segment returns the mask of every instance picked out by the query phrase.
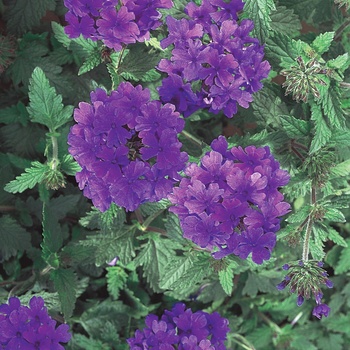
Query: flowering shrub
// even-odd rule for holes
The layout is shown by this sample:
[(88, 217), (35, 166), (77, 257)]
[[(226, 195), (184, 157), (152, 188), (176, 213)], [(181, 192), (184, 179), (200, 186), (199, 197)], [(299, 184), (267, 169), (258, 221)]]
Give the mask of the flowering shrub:
[(3, 349), (22, 349), (31, 350), (39, 349), (62, 350), (65, 348), (59, 343), (67, 343), (70, 339), (72, 334), (68, 333), (69, 326), (65, 324), (61, 324), (56, 329), (56, 322), (50, 317), (44, 304), (44, 300), (40, 297), (33, 296), (29, 303), (29, 307), (23, 306), (18, 298), (14, 297), (10, 298), (8, 304), (0, 304), (0, 343)]
[(130, 349), (239, 350), (301, 350), (347, 350), (350, 339), (350, 283), (346, 277), (350, 272), (349, 183), (350, 129), (348, 119), (350, 105), (349, 84), (350, 51), (349, 0), (274, 1), (270, 0), (37, 0), (0, 0), (0, 47), (0, 349), (126, 350)]

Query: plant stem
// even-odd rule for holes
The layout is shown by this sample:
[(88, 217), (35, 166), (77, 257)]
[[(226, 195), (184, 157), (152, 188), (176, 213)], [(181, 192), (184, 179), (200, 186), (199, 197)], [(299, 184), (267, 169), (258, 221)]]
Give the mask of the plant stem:
[(198, 145), (202, 148), (203, 146), (203, 142), (197, 138), (195, 137), (191, 134), (184, 130), (181, 133), (183, 136), (192, 142)]
[(52, 159), (51, 166), (52, 170), (56, 170), (58, 165), (58, 146), (57, 137), (55, 136), (51, 136), (52, 148)]

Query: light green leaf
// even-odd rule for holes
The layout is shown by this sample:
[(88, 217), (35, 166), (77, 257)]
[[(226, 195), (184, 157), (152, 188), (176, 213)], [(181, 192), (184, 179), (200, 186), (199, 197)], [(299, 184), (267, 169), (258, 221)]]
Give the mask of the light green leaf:
[(61, 268), (54, 270), (50, 273), (50, 277), (54, 284), (55, 289), (58, 293), (61, 306), (61, 310), (66, 320), (72, 316), (75, 305), (76, 299), (76, 293), (75, 288), (76, 284), (75, 275), (72, 269), (64, 269)]
[(304, 120), (298, 119), (292, 116), (286, 115), (281, 115), (280, 118), (282, 125), (284, 130), (291, 139), (296, 139), (304, 137), (309, 135), (311, 127), (309, 122)]
[(245, 295), (246, 294), (251, 297), (256, 297), (259, 291), (266, 293), (278, 294), (276, 286), (280, 281), (280, 275), (273, 271), (264, 271), (258, 274), (256, 273), (248, 273), (248, 278), (242, 291), (242, 294)]
[(343, 246), (341, 247), (346, 247), (348, 246), (347, 243), (344, 238), (340, 235), (338, 231), (329, 226), (327, 227), (328, 233), (328, 238), (338, 245)]
[(321, 55), (327, 51), (332, 43), (334, 38), (335, 32), (326, 32), (318, 35), (311, 44), (311, 47), (320, 55)]
[(336, 165), (330, 169), (330, 173), (332, 176), (332, 178), (347, 176), (350, 174), (350, 159), (347, 160)]
[(226, 269), (221, 270), (218, 272), (220, 283), (223, 289), (228, 296), (231, 296), (233, 288), (233, 279), (234, 275), (233, 274), (233, 270), (231, 266), (229, 265), (224, 268)]
[(81, 171), (81, 167), (80, 166), (73, 158), (70, 154), (66, 154), (68, 155), (64, 155), (62, 162), (60, 164), (60, 170), (64, 173), (68, 175), (75, 176), (77, 172)]
[(37, 184), (42, 182), (44, 178), (45, 173), (48, 169), (48, 166), (40, 163), (40, 162), (35, 161), (31, 163), (33, 165), (29, 168), (26, 168), (24, 173), (16, 177), (16, 179), (8, 183), (5, 187), (5, 191), (12, 193), (21, 193), (27, 189), (31, 189)]
[(102, 63), (101, 53), (99, 49), (97, 47), (97, 50), (95, 50), (89, 54), (89, 55), (83, 63), (78, 72), (78, 76), (90, 71)]
[(349, 66), (350, 62), (348, 53), (345, 53), (345, 54), (337, 56), (335, 59), (330, 59), (332, 60), (327, 61), (327, 67), (340, 70), (342, 72), (346, 70)]
[(18, 251), (23, 251), (31, 247), (31, 235), (17, 223), (14, 219), (7, 215), (0, 217), (0, 253), (1, 259), (7, 260), (11, 257), (16, 255)]
[(54, 88), (50, 86), (49, 82), (41, 68), (38, 67), (33, 70), (32, 78), (30, 79), (29, 92), (30, 103), (28, 109), (32, 122), (40, 123), (48, 127), (51, 132), (63, 125), (71, 118), (73, 108), (68, 105), (64, 110), (62, 102), (62, 96), (57, 94)]
[(254, 33), (258, 38), (261, 43), (265, 43), (268, 36), (269, 36), (271, 28), (271, 12), (276, 9), (275, 5), (273, 0), (246, 0), (244, 7), (244, 14), (245, 18), (248, 18), (254, 21)]
[(335, 208), (329, 207), (327, 207), (326, 210), (324, 217), (324, 219), (326, 219), (333, 222), (345, 222), (346, 220), (343, 213), (339, 210)]

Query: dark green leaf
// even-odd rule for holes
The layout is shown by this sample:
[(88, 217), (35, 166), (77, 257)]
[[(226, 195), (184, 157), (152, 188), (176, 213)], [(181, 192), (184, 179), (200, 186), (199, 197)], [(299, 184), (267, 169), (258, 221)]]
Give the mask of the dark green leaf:
[(309, 135), (311, 127), (310, 128), (310, 123), (304, 120), (298, 119), (292, 116), (286, 115), (281, 115), (280, 118), (282, 125), (284, 130), (291, 139), (296, 139), (304, 137)]
[(29, 118), (29, 115), (24, 104), (22, 102), (18, 102), (18, 104), (7, 108), (3, 109), (0, 110), (0, 123), (8, 124), (15, 123), (19, 123), (24, 126), (26, 126), (28, 122)]
[(58, 293), (61, 306), (61, 310), (65, 318), (67, 319), (71, 317), (73, 313), (75, 307), (76, 297), (76, 293), (75, 288), (76, 284), (75, 275), (72, 269), (65, 269), (59, 268), (51, 272), (50, 277), (52, 279), (55, 288)]
[(350, 270), (350, 239), (347, 239), (346, 241), (347, 247), (343, 248), (341, 252), (339, 260), (335, 268), (335, 274), (340, 275), (338, 274), (342, 274)]
[(280, 281), (280, 275), (274, 271), (264, 271), (258, 274), (256, 273), (249, 273), (248, 278), (244, 287), (241, 294), (246, 294), (252, 297), (256, 297), (256, 296), (260, 290), (260, 292), (276, 294), (278, 293), (276, 286)]
[(8, 260), (11, 256), (15, 256), (18, 251), (23, 251), (31, 247), (31, 235), (24, 229), (13, 219), (9, 216), (5, 215), (7, 216), (0, 217), (0, 260)]
[(30, 30), (34, 27), (40, 24), (40, 20), (45, 14), (49, 10), (54, 10), (56, 5), (56, 0), (18, 0), (13, 2), (13, 5), (8, 8), (6, 15), (8, 19), (7, 26), (9, 33), (19, 36)]
[(294, 36), (298, 35), (298, 34), (301, 29), (301, 24), (299, 19), (292, 9), (289, 9), (284, 6), (277, 6), (276, 11), (271, 12), (271, 29), (277, 32), (290, 36)]
[(107, 288), (110, 295), (117, 299), (119, 298), (120, 290), (122, 290), (125, 286), (127, 279), (128, 275), (122, 267), (118, 266), (112, 266), (106, 268), (107, 272), (106, 279), (107, 277)]
[(26, 168), (24, 173), (19, 176), (17, 176), (15, 180), (13, 180), (6, 185), (4, 189), (8, 192), (13, 193), (21, 193), (27, 189), (31, 189), (37, 184), (42, 182), (45, 174), (49, 166), (40, 163), (40, 162), (35, 161), (31, 163), (33, 165), (29, 168)]
[(310, 148), (310, 154), (314, 153), (317, 151), (327, 143), (330, 139), (332, 135), (332, 131), (331, 130), (328, 126), (326, 121), (324, 119), (320, 106), (313, 104), (311, 108), (311, 120), (313, 120), (315, 125), (315, 134), (312, 140)]

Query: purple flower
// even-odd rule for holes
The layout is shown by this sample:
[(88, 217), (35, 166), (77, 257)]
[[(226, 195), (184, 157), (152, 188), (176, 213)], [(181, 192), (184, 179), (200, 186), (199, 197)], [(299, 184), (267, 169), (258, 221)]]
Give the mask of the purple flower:
[[(228, 150), (228, 145), (224, 137), (220, 137), (212, 142), (212, 150), (203, 156), (199, 165), (192, 163), (187, 166), (184, 177), (177, 188), (168, 197), (174, 205), (170, 210), (178, 215), (185, 238), (189, 239), (201, 247), (213, 251), (214, 258), (220, 259), (230, 254), (234, 254), (246, 259), (251, 253), (252, 259), (255, 263), (260, 264), (269, 259), (276, 242), (276, 232), (279, 228), (280, 216), (289, 211), (289, 204), (283, 201), (283, 196), (278, 190), (278, 182), (273, 180), (277, 173), (284, 178), (288, 178), (287, 172), (279, 168), (279, 163), (275, 161), (268, 148), (257, 148), (250, 146), (244, 149), (234, 147)], [(273, 200), (269, 199), (273, 194)], [(275, 195), (276, 191), (279, 195)]]
[(131, 350), (136, 350), (148, 348), (169, 349), (181, 349), (185, 350), (200, 349), (204, 350), (225, 349), (224, 342), (229, 331), (228, 324), (228, 320), (223, 318), (217, 313), (209, 314), (202, 311), (198, 311), (193, 313), (191, 309), (187, 309), (183, 303), (178, 303), (173, 306), (171, 311), (166, 310), (160, 319), (155, 315), (151, 314), (147, 316), (145, 321), (146, 326), (142, 331), (136, 330), (134, 337), (127, 340)]
[(91, 93), (91, 104), (81, 103), (74, 113), (74, 117), (78, 124), (73, 126), (68, 137), (69, 151), (78, 162), (83, 169), (76, 176), (80, 189), (84, 190), (84, 195), (92, 200), (94, 205), (102, 211), (107, 210), (112, 201), (128, 210), (134, 210), (142, 203), (149, 201), (158, 201), (168, 195), (174, 182), (179, 178), (178, 172), (183, 170), (188, 156), (180, 150), (181, 144), (178, 140), (177, 134), (183, 130), (184, 122), (172, 104), (162, 105), (161, 101), (150, 101), (150, 91), (139, 86), (134, 87), (131, 83), (122, 83), (109, 96), (101, 88)]
[(69, 325), (63, 324), (56, 328), (56, 322), (48, 314), (47, 309), (44, 305), (44, 300), (40, 297), (35, 296), (30, 299), (29, 306), (22, 306), (19, 299), (14, 297), (9, 299), (9, 303), (0, 305), (0, 346), (9, 349), (25, 349), (32, 350), (39, 349), (64, 350), (64, 347), (59, 343), (66, 343), (70, 340), (71, 336), (69, 332)]
[(312, 314), (319, 319), (323, 318), (321, 317), (323, 316), (328, 317), (330, 310), (329, 306), (326, 304), (318, 304), (318, 305), (314, 307)]

